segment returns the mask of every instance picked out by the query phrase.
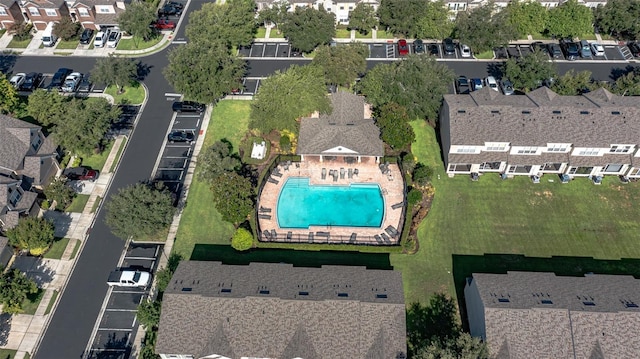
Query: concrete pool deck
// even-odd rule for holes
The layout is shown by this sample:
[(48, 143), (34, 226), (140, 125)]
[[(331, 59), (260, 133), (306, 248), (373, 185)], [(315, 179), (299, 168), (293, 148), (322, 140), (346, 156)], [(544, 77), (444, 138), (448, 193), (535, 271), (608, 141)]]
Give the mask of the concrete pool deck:
[[(398, 204), (404, 202), (404, 186), (399, 167), (395, 164), (388, 164), (389, 174), (383, 174), (377, 163), (371, 159), (358, 163), (347, 163), (340, 161), (323, 161), (309, 160), (290, 164), (287, 169), (281, 164), (271, 173), (270, 180), (266, 180), (258, 201), (258, 222), (260, 230), (259, 237), (260, 241), (302, 243), (332, 243), (353, 244), (386, 245), (398, 244), (403, 222), (403, 206)], [(345, 186), (354, 183), (371, 183), (379, 185), (384, 199), (384, 215), (381, 227), (312, 226), (307, 229), (291, 228), (280, 228), (277, 219), (277, 202), (283, 186), (289, 177), (310, 177), (310, 185), (334, 185)], [(329, 174), (330, 170), (336, 170), (339, 174), (342, 167), (345, 173), (344, 178), (339, 175), (336, 182)], [(349, 169), (358, 170), (358, 174), (348, 178)], [(389, 226), (398, 231), (398, 235), (392, 236), (393, 231), (386, 230)], [(322, 168), (326, 169), (326, 178), (322, 179)]]

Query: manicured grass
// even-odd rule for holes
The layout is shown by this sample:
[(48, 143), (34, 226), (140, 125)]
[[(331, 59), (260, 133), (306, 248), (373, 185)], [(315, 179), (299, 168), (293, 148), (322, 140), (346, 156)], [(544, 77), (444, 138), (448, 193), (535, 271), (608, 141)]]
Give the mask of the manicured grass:
[(493, 51), (491, 50), (476, 54), (475, 53), (475, 57), (478, 59), (493, 59), (494, 55)]
[(70, 205), (65, 209), (66, 212), (70, 212), (81, 213), (84, 209), (87, 203), (90, 196), (89, 195), (81, 194), (77, 194)]
[(60, 259), (62, 256), (69, 242), (69, 238), (59, 238), (54, 241), (49, 250), (45, 253), (44, 258), (55, 259)]
[(60, 293), (56, 290), (54, 290), (54, 292), (48, 304), (46, 309), (45, 314), (46, 315), (50, 313), (55, 302), (59, 294)]
[[(586, 179), (577, 179), (568, 184), (561, 184), (553, 174), (544, 176), (540, 184), (533, 184), (526, 176), (502, 181), (498, 175), (489, 174), (481, 176), (479, 181), (472, 182), (464, 175), (449, 178), (445, 175), (434, 130), (421, 121), (411, 123), (417, 136), (412, 150), (420, 162), (433, 166), (435, 194), (431, 210), (419, 229), (420, 251), (414, 255), (391, 254), (390, 259), (395, 269), (402, 271), (407, 303), (418, 301), (426, 302), (433, 292), (444, 291), (454, 295), (464, 286), (464, 275), (487, 268), (539, 270), (549, 270), (564, 273), (573, 273), (634, 267), (622, 264), (575, 257), (592, 257), (602, 259), (640, 258), (640, 249), (637, 245), (639, 207), (635, 205), (640, 198), (639, 183), (623, 185), (616, 178), (606, 177), (602, 185), (596, 186)], [(551, 255), (574, 257), (569, 260), (548, 260)], [(497, 259), (484, 254), (505, 254), (505, 258)], [(516, 255), (524, 255), (546, 259), (526, 259)], [(640, 261), (636, 261), (635, 268), (639, 268)], [(454, 287), (454, 274), (458, 280)]]
[(256, 38), (265, 38), (266, 36), (266, 28), (262, 27), (259, 27), (257, 30), (255, 37)]
[(22, 303), (23, 314), (34, 315), (41, 301), (44, 294), (45, 290), (41, 288), (38, 288), (38, 292), (28, 295), (26, 300)]
[(582, 40), (595, 40), (597, 39), (594, 32), (589, 34), (585, 34), (579, 37), (581, 41)]
[(376, 33), (376, 39), (392, 39), (394, 38), (393, 34), (389, 33), (388, 33), (384, 30), (378, 30)]
[(371, 39), (372, 37), (372, 31), (369, 31), (366, 35), (362, 35), (360, 32), (356, 31), (355, 37), (357, 38), (355, 39)]
[(273, 27), (270, 32), (269, 37), (270, 38), (284, 38), (284, 36), (282, 32), (277, 29), (278, 28)]
[(102, 198), (103, 197), (98, 196), (92, 207), (91, 212), (91, 213), (95, 213), (101, 202)]
[(57, 50), (74, 49), (76, 49), (77, 48), (79, 44), (79, 40), (77, 39), (72, 39), (74, 40), (64, 41), (61, 40), (56, 47)]
[(71, 254), (69, 259), (71, 260), (75, 259), (76, 256), (81, 244), (81, 241), (77, 240), (74, 246), (74, 248)]
[(27, 48), (27, 47), (32, 40), (32, 38), (30, 38), (26, 40), (21, 41), (17, 40), (14, 36), (10, 42), (7, 47), (10, 48)]
[(336, 29), (336, 33), (335, 38), (343, 38), (347, 39), (350, 38), (351, 34), (351, 31), (346, 29)]
[(121, 140), (120, 146), (116, 154), (116, 158), (113, 162), (110, 169), (110, 172), (114, 172), (119, 162), (119, 160), (125, 147), (127, 141), (127, 137), (123, 137), (122, 142)]
[(129, 85), (124, 87), (124, 91), (121, 93), (119, 93), (117, 86), (110, 86), (105, 89), (104, 93), (113, 96), (115, 104), (119, 104), (124, 103), (135, 105), (140, 104), (144, 101), (145, 95), (145, 88), (138, 83), (134, 85)]
[(13, 359), (17, 351), (18, 350), (4, 349), (0, 349), (0, 359)]
[(212, 116), (204, 143), (205, 148), (211, 145), (218, 140), (225, 139), (229, 141), (233, 146), (233, 151), (237, 152), (242, 140), (248, 128), (250, 108), (251, 101), (227, 101), (225, 100), (218, 103), (213, 109)]
[(117, 50), (142, 50), (147, 49), (157, 44), (162, 40), (163, 36), (158, 35), (146, 41), (142, 39), (133, 37), (129, 38), (123, 38), (118, 42)]
[(551, 39), (551, 37), (540, 33), (536, 33), (531, 35), (534, 40), (547, 40)]
[(84, 166), (92, 168), (90, 169), (95, 169), (101, 172), (107, 158), (113, 145), (113, 141), (110, 141), (105, 148), (101, 153), (83, 157), (81, 163)]

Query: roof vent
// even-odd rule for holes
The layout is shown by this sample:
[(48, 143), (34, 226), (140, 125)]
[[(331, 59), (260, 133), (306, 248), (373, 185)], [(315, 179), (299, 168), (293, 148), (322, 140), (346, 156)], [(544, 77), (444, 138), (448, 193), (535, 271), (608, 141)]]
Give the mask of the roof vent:
[(614, 115), (620, 115), (621, 114), (620, 111), (611, 111), (611, 114)]
[(387, 298), (387, 294), (378, 294), (377, 293), (376, 298), (381, 299), (385, 299)]
[(340, 292), (342, 293), (338, 293), (337, 296), (340, 297), (348, 297), (348, 293)]
[(466, 111), (464, 110), (458, 110), (457, 112), (461, 114), (464, 113), (466, 113)]
[(589, 111), (580, 111), (580, 114), (586, 115), (589, 114)]
[(554, 109), (553, 114), (560, 114), (563, 112), (559, 110), (555, 110)]
[(522, 114), (529, 114), (532, 113), (528, 110), (524, 110), (523, 109)]
[(227, 288), (224, 288), (220, 290), (222, 291), (220, 292), (225, 293), (231, 293), (231, 289)]
[(260, 289), (259, 294), (267, 295), (271, 292), (268, 290), (261, 290)]

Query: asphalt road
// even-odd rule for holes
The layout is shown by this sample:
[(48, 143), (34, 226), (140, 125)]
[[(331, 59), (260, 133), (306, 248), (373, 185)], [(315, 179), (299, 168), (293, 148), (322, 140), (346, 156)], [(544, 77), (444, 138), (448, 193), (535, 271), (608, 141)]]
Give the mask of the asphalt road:
[[(83, 355), (107, 291), (106, 279), (110, 271), (114, 269), (123, 251), (125, 243), (111, 234), (104, 222), (105, 211), (99, 210), (95, 224), (90, 234), (37, 352), (34, 358), (41, 359), (79, 358)], [(149, 91), (149, 98), (143, 113), (131, 137), (107, 196), (122, 188), (140, 181), (149, 179), (172, 117), (170, 105), (164, 94), (174, 91), (165, 81), (161, 71), (167, 64), (166, 51), (139, 59), (149, 69), (144, 81)], [(59, 57), (20, 57), (1, 55), (0, 60), (0, 69), (6, 72), (24, 72), (37, 71), (53, 74), (59, 67), (68, 67), (81, 72), (89, 72), (95, 63), (95, 58)], [(592, 71), (595, 80), (610, 80), (612, 74), (625, 68), (628, 64), (608, 63), (587, 63), (574, 62), (557, 64), (559, 72), (563, 73), (570, 69)], [(287, 60), (248, 60), (248, 77), (265, 77), (277, 70), (283, 70), (294, 64), (305, 65), (309, 60), (291, 59)], [(494, 75), (497, 68), (495, 63), (470, 61), (448, 61), (448, 65), (459, 75), (478, 77)], [(384, 61), (369, 61), (369, 68)], [(196, 9), (201, 6), (189, 6)]]

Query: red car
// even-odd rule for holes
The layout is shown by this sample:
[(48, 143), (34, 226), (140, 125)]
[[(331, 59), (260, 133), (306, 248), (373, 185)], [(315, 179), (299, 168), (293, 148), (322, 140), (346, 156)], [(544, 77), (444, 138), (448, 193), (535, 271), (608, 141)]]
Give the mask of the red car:
[(159, 30), (174, 30), (176, 27), (176, 23), (172, 21), (165, 19), (158, 19), (153, 25), (153, 27)]
[(404, 39), (400, 39), (399, 41), (398, 39), (398, 52), (400, 56), (405, 56), (409, 54), (409, 49), (407, 43), (408, 42)]
[(84, 180), (95, 181), (99, 175), (98, 171), (84, 167), (73, 167), (71, 168), (67, 168), (63, 171), (62, 175), (68, 179), (73, 181), (78, 180), (82, 181)]

